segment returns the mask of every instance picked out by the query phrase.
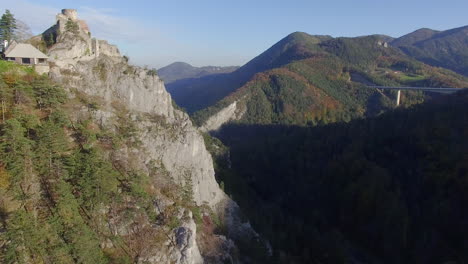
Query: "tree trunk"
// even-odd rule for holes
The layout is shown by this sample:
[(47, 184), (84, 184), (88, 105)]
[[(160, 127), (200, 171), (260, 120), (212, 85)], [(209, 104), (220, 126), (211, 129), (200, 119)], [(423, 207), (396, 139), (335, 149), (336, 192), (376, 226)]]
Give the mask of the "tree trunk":
[(2, 123), (6, 122), (5, 121), (5, 111), (4, 102), (2, 99)]

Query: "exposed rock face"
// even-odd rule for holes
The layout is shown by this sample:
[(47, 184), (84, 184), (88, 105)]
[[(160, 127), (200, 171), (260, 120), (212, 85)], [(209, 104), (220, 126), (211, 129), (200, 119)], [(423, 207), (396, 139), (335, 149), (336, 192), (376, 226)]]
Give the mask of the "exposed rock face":
[[(112, 111), (112, 104), (117, 101), (132, 111), (162, 116), (166, 124), (172, 127), (174, 131), (164, 131), (178, 136), (173, 138), (164, 133), (144, 133), (150, 131), (152, 126), (159, 125), (151, 122), (139, 122), (141, 132), (141, 139), (146, 150), (147, 155), (144, 161), (145, 165), (151, 160), (162, 160), (164, 165), (172, 175), (175, 180), (182, 184), (186, 183), (183, 176), (189, 173), (192, 181), (195, 199), (198, 204), (208, 203), (212, 207), (226, 197), (215, 180), (211, 156), (206, 149), (203, 139), (192, 125), (191, 121), (186, 114), (173, 108), (171, 98), (165, 89), (164, 84), (157, 75), (148, 74), (148, 70), (128, 65), (125, 59), (119, 55), (118, 50), (104, 41), (91, 39), (87, 34), (75, 34), (66, 32), (58, 37), (59, 42), (50, 49), (49, 56), (54, 59), (55, 66), (51, 68), (51, 77), (55, 80), (66, 84), (67, 89), (76, 89), (89, 95), (101, 97), (107, 106), (108, 111)], [(90, 55), (85, 52), (93, 41), (99, 44), (98, 53)], [(102, 125), (111, 125), (106, 123), (109, 119), (104, 119)], [(107, 114), (112, 117), (112, 112)]]
[(199, 250), (195, 240), (196, 236), (196, 225), (192, 219), (186, 226), (181, 226), (175, 230), (175, 237), (176, 245), (179, 250), (181, 256), (180, 261), (181, 264), (187, 264), (191, 263), (196, 264), (200, 264), (204, 262), (199, 252)]
[(49, 51), (49, 61), (61, 68), (67, 68), (71, 67), (80, 61), (89, 61), (97, 58), (102, 54), (114, 59), (115, 62), (122, 61), (123, 59), (118, 49), (115, 45), (110, 45), (106, 40), (99, 40), (91, 37), (88, 26), (86, 22), (78, 19), (76, 10), (70, 9), (63, 9), (61, 14), (56, 15), (57, 23), (42, 34), (44, 36), (55, 36), (56, 45), (53, 45)]
[[(200, 205), (206, 203), (213, 207), (217, 205), (222, 200), (226, 199), (226, 197), (219, 187), (214, 177), (214, 170), (211, 156), (206, 150), (203, 139), (191, 124), (187, 115), (183, 114), (179, 116), (179, 118), (177, 126), (183, 130), (174, 131), (162, 134), (152, 132), (153, 124), (149, 122), (142, 124), (143, 130), (148, 132), (143, 134), (141, 139), (144, 144), (152, 147), (147, 149), (148, 153), (148, 157), (156, 157), (162, 161), (165, 167), (172, 175), (177, 182), (184, 183), (189, 176), (193, 187), (194, 200)], [(167, 138), (172, 134), (173, 138)]]
[(167, 249), (161, 250), (161, 248), (149, 248), (149, 250), (143, 253), (141, 257), (138, 260), (139, 263), (164, 263), (187, 264), (203, 264), (204, 262), (197, 245), (196, 240), (196, 226), (190, 213), (190, 220), (174, 230), (168, 245)]
[(212, 116), (204, 123), (202, 127), (200, 127), (200, 130), (204, 132), (215, 131), (219, 129), (222, 125), (232, 120), (239, 120), (244, 114), (246, 110), (245, 107), (240, 107), (238, 103), (238, 101), (234, 101), (233, 103), (218, 112)]
[[(117, 48), (105, 41), (92, 39), (83, 25), (78, 23), (78, 31), (62, 30), (63, 20), (79, 21), (75, 11), (65, 11), (57, 17), (59, 22), (48, 31), (57, 30), (57, 43), (51, 47), (48, 54), (53, 61), (50, 74), (51, 78), (63, 84), (66, 89), (73, 90), (98, 98), (102, 103), (102, 107), (92, 112), (95, 121), (103, 127), (113, 129), (115, 120), (122, 109), (127, 109), (139, 129), (136, 136), (141, 143), (138, 147), (121, 149), (117, 158), (125, 162), (132, 160), (132, 166), (149, 173), (156, 162), (167, 171), (174, 182), (182, 187), (187, 186), (192, 188), (194, 201), (199, 205), (206, 205), (232, 219), (240, 219), (231, 209), (238, 206), (224, 194), (216, 181), (212, 158), (205, 146), (203, 138), (191, 122), (187, 114), (173, 108), (171, 98), (159, 77), (145, 69), (129, 65), (125, 58), (121, 56)], [(204, 263), (195, 239), (197, 232), (191, 211), (187, 214), (182, 213), (180, 217), (181, 225), (173, 230), (173, 237), (168, 240), (165, 248), (149, 246), (137, 262), (144, 263), (166, 263), (195, 264)], [(109, 223), (118, 235), (129, 235), (134, 229), (131, 223), (122, 220)], [(139, 229), (146, 228), (150, 232), (157, 230), (143, 215)], [(231, 230), (235, 230), (238, 220), (227, 221)], [(77, 113), (77, 119), (81, 113)]]
[[(65, 59), (67, 60), (57, 60), (58, 67), (52, 67), (51, 74), (53, 78), (67, 83), (69, 87), (77, 88), (81, 91), (91, 95), (102, 97), (105, 103), (109, 104), (114, 100), (118, 100), (131, 110), (148, 113), (161, 115), (168, 118), (173, 122), (175, 111), (172, 106), (172, 101), (169, 94), (165, 91), (164, 84), (157, 76), (148, 75), (146, 70), (137, 67), (129, 66), (122, 57), (110, 57), (106, 55), (102, 55), (96, 58), (90, 59), (86, 57), (81, 60)], [(51, 54), (57, 53), (57, 49), (52, 49)]]

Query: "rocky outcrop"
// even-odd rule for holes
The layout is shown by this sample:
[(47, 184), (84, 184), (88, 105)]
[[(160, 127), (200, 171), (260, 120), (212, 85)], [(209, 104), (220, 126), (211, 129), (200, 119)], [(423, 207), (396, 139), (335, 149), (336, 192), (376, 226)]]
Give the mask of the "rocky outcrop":
[[(59, 22), (48, 31), (54, 30), (58, 40), (50, 49), (48, 55), (52, 59), (50, 77), (61, 84), (73, 94), (83, 93), (98, 100), (100, 107), (91, 111), (92, 118), (101, 126), (113, 130), (123, 111), (137, 127), (135, 138), (139, 143), (134, 147), (121, 148), (116, 158), (150, 175), (154, 165), (166, 171), (171, 179), (182, 189), (191, 188), (193, 199), (198, 206), (208, 205), (211, 209), (231, 219), (240, 219), (231, 209), (238, 206), (225, 195), (216, 181), (212, 158), (205, 146), (203, 137), (192, 124), (187, 114), (173, 107), (171, 97), (167, 92), (161, 79), (153, 72), (146, 69), (129, 65), (126, 58), (121, 56), (117, 48), (104, 41), (91, 38), (85, 23), (76, 23), (77, 27), (72, 29), (62, 26), (65, 20), (69, 23), (78, 22), (76, 12), (64, 10), (57, 17)], [(144, 263), (171, 263), (192, 264), (204, 263), (196, 242), (197, 229), (190, 211), (185, 209), (187, 213), (182, 213), (179, 217), (180, 225), (172, 230), (172, 235), (168, 237), (164, 247), (156, 246), (149, 246), (137, 262)], [(120, 235), (129, 235), (134, 229), (130, 223), (118, 221), (110, 225)], [(137, 229), (148, 229), (149, 234), (157, 230), (145, 216)], [(240, 224), (236, 221), (225, 221), (232, 231)], [(87, 110), (77, 112), (74, 118), (78, 120)], [(113, 219), (120, 219), (117, 212)]]
[[(102, 97), (104, 103), (110, 105), (113, 101), (117, 100), (133, 111), (156, 114), (169, 118), (169, 121), (174, 121), (174, 115), (175, 111), (172, 106), (172, 101), (170, 95), (165, 91), (164, 84), (157, 75), (150, 75), (147, 70), (141, 68), (128, 65), (122, 57), (111, 57), (104, 55), (90, 60), (78, 58), (77, 59), (58, 61), (56, 67), (51, 67), (51, 76), (55, 79), (67, 84), (67, 87), (75, 88), (90, 95)], [(55, 48), (52, 53), (56, 52)]]
[[(149, 74), (147, 70), (129, 65), (123, 57), (106, 55), (101, 53), (97, 56), (86, 55), (82, 53), (91, 39), (85, 34), (71, 34), (67, 32), (59, 37), (59, 41), (49, 52), (49, 57), (55, 57), (55, 64), (51, 69), (51, 76), (54, 80), (66, 84), (66, 89), (75, 89), (88, 95), (99, 97), (106, 106), (102, 111), (109, 112), (101, 116), (111, 117), (115, 111), (115, 103), (118, 102), (126, 108), (138, 115), (143, 113), (162, 117), (156, 123), (150, 119), (142, 120), (138, 123), (141, 132), (139, 137), (143, 144), (145, 156), (142, 160), (144, 165), (153, 160), (162, 160), (164, 166), (178, 183), (184, 184), (188, 175), (192, 181), (195, 200), (199, 205), (206, 203), (213, 207), (226, 197), (215, 180), (211, 156), (207, 151), (202, 137), (193, 126), (187, 114), (173, 108), (171, 98), (165, 89), (164, 84), (157, 75)], [(107, 42), (98, 40), (101, 46), (100, 50), (113, 50)], [(101, 126), (112, 126), (110, 118), (101, 119)], [(165, 127), (155, 133), (153, 128), (156, 126)]]
[(180, 255), (180, 264), (187, 264), (191, 263), (196, 264), (200, 264), (204, 262), (200, 254), (196, 241), (196, 226), (190, 214), (190, 221), (184, 226), (178, 227), (175, 231), (175, 236), (176, 246)]
[(204, 132), (215, 131), (219, 129), (222, 125), (232, 120), (239, 120), (244, 114), (246, 110), (245, 107), (240, 107), (238, 101), (235, 101), (228, 106), (224, 108), (212, 116), (200, 127), (200, 130)]
[(197, 204), (201, 205), (206, 203), (214, 209), (222, 200), (227, 199), (217, 183), (214, 176), (213, 162), (211, 156), (206, 149), (202, 136), (198, 132), (192, 125), (190, 120), (186, 114), (176, 111), (176, 115), (171, 123), (164, 121), (160, 121), (157, 123), (147, 120), (139, 123), (141, 134), (141, 140), (145, 146), (151, 146), (146, 148), (146, 160), (143, 162), (148, 165), (151, 160), (161, 160), (165, 168), (170, 172), (172, 177), (180, 184), (186, 184), (188, 179), (193, 187), (193, 196)]
[(189, 220), (181, 226), (176, 228), (173, 232), (165, 247), (153, 247), (143, 253), (138, 260), (139, 263), (165, 263), (188, 264), (203, 264), (204, 262), (197, 244), (196, 241), (196, 225), (192, 218), (191, 212), (189, 215)]
[(48, 50), (49, 62), (62, 68), (66, 68), (77, 63), (79, 61), (89, 61), (97, 58), (101, 55), (105, 55), (113, 59), (117, 62), (123, 60), (117, 47), (104, 40), (99, 40), (95, 38), (91, 38), (91, 33), (86, 22), (78, 19), (76, 10), (72, 9), (63, 9), (61, 13), (56, 16), (57, 23), (51, 27), (42, 34), (43, 38), (47, 39), (54, 42), (54, 45)]

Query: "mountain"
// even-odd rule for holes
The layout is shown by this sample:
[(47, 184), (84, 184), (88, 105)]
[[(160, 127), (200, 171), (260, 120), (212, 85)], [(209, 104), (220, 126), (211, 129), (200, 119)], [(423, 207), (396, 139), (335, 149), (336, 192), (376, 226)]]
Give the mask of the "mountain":
[(447, 68), (464, 75), (468, 77), (468, 26), (442, 31), (437, 31), (429, 29), (421, 29), (401, 37), (392, 41), (391, 45), (399, 48), (408, 55), (430, 65)]
[(121, 55), (117, 47), (104, 40), (93, 39), (85, 21), (79, 20), (76, 10), (64, 9), (56, 18), (56, 23), (43, 34), (34, 38), (35, 44), (46, 49), (49, 58), (50, 72), (48, 76), (37, 74), (33, 68), (0, 59), (0, 99), (1, 103), (0, 138), (0, 263), (143, 263), (154, 264), (185, 263), (189, 264), (214, 263), (245, 263), (244, 258), (257, 263), (259, 257), (268, 257), (266, 244), (241, 214), (238, 205), (226, 195), (215, 179), (212, 157), (207, 150), (201, 133), (192, 124), (187, 114), (173, 107), (171, 98), (156, 72), (129, 64), (127, 58)]
[(212, 105), (240, 87), (250, 80), (256, 73), (277, 67), (296, 59), (304, 58), (307, 54), (307, 47), (312, 47), (322, 40), (332, 38), (328, 36), (312, 36), (301, 32), (297, 32), (288, 36), (237, 70), (231, 73), (212, 76), (208, 76), (197, 79), (184, 79), (168, 84), (167, 88), (171, 95), (178, 105), (190, 112), (194, 112)]
[(229, 73), (234, 71), (240, 67), (234, 66), (223, 67), (211, 66), (199, 67), (195, 67), (187, 63), (181, 62), (175, 62), (158, 70), (159, 75), (165, 83), (166, 85), (175, 81), (182, 79), (199, 78), (204, 76), (225, 73)]
[(226, 192), (235, 197), (253, 223), (254, 227), (271, 242), (274, 254), (272, 263), (464, 263), (468, 261), (468, 250), (466, 242), (468, 235), (468, 212), (465, 208), (468, 198), (468, 163), (466, 157), (468, 146), (467, 132), (468, 124), (468, 90), (457, 94), (441, 97), (422, 104), (388, 111), (378, 117), (312, 127), (288, 125), (227, 124), (216, 133), (220, 140), (212, 140), (208, 147), (213, 153), (217, 153), (217, 177), (223, 181)]
[(436, 34), (440, 32), (441, 31), (438, 31), (426, 28), (422, 28), (417, 30), (413, 32), (391, 41), (391, 45), (398, 47), (403, 46), (409, 46), (413, 45), (418, 42), (426, 40), (431, 38)]
[[(378, 35), (350, 38), (317, 37), (303, 33), (293, 33), (233, 73), (219, 76), (215, 79), (200, 79), (195, 82), (187, 82), (185, 87), (178, 87), (178, 92), (169, 90), (178, 104), (190, 110), (199, 110), (192, 114), (194, 121), (205, 131), (215, 130), (228, 121), (255, 124), (291, 124), (310, 125), (341, 121), (348, 121), (355, 118), (375, 116), (394, 107), (397, 93), (385, 92), (366, 87), (370, 85), (397, 86), (468, 87), (468, 79), (448, 70), (432, 67), (407, 56), (398, 49), (388, 45), (389, 37)], [(403, 92), (403, 108), (418, 103), (433, 95), (416, 92)], [(198, 92), (202, 97), (196, 97)], [(204, 106), (209, 106), (200, 110)]]

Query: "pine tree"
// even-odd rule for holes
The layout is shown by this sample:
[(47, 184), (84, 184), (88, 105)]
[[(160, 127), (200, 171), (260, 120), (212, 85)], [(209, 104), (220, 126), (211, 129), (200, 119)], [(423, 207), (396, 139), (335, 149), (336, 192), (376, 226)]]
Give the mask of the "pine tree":
[(0, 37), (3, 43), (3, 40), (7, 40), (9, 43), (13, 38), (14, 40), (15, 30), (17, 29), (17, 25), (16, 20), (11, 12), (7, 9), (0, 19)]
[(0, 80), (0, 109), (2, 121), (2, 123), (5, 122), (5, 117), (7, 110), (7, 103), (10, 99), (11, 101), (12, 96), (11, 91), (10, 93), (9, 88), (5, 82), (1, 79)]
[(54, 178), (58, 178), (61, 175), (62, 165), (60, 160), (61, 154), (68, 150), (68, 142), (64, 131), (61, 125), (50, 121), (44, 121), (37, 131), (36, 155), (34, 164), (37, 170), (44, 179), (50, 180)]
[(5, 125), (2, 130), (2, 135), (0, 138), (0, 157), (10, 175), (11, 184), (14, 188), (17, 194), (24, 195), (24, 190), (18, 190), (18, 187), (22, 188), (21, 183), (30, 173), (32, 156), (31, 146), (33, 142), (25, 137), (26, 130), (17, 119), (11, 119), (5, 122)]
[(58, 86), (53, 84), (45, 78), (43, 78), (33, 82), (33, 88), (34, 92), (37, 102), (39, 108), (41, 109), (49, 107), (53, 108), (64, 102), (68, 98), (64, 90)]

